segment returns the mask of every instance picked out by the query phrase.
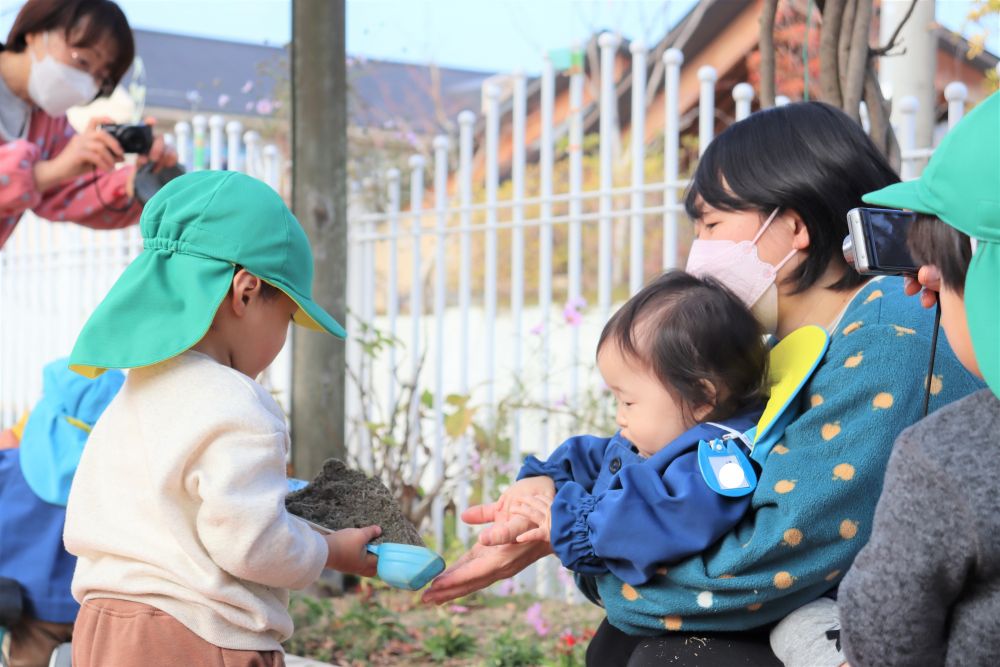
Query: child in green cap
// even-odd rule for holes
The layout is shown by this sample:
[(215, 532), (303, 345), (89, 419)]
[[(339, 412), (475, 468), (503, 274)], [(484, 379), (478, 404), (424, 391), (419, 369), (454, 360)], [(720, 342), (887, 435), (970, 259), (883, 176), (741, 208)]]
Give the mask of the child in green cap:
[(381, 532), (377, 526), (343, 530), (324, 537), (285, 511), (285, 461), (290, 439), (281, 408), (254, 378), (272, 362), (284, 343), (289, 321), (343, 338), (345, 330), (311, 299), (312, 254), (304, 231), (278, 195), (264, 183), (235, 172), (202, 171), (174, 179), (146, 204), (140, 223), (145, 249), (128, 267), (85, 325), (70, 357), (70, 367), (91, 378), (110, 368), (131, 369), (121, 390), (94, 427), (70, 492), (64, 538), (67, 549), (79, 558), (71, 590), (82, 607), (74, 628), (73, 663), (77, 666), (150, 667), (184, 665), (283, 665), (281, 642), (292, 634), (287, 589), (302, 589), (317, 579), (324, 567), (367, 576), (375, 575), (376, 561), (364, 547)]
[[(1000, 648), (1000, 501), (997, 491), (1000, 463), (996, 448), (1000, 425), (1000, 92), (975, 107), (943, 140), (919, 180), (894, 184), (862, 197), (868, 204), (910, 210), (919, 214), (906, 233), (911, 256), (920, 267), (918, 277), (925, 307), (940, 301), (942, 327), (957, 358), (968, 371), (985, 380), (988, 387), (947, 405), (904, 431), (893, 446), (869, 541), (859, 553), (840, 586), (836, 608), (829, 598), (813, 602), (788, 616), (771, 634), (772, 647), (785, 665), (876, 667), (995, 664)], [(840, 642), (825, 642), (817, 635), (837, 627), (839, 610)], [(934, 375), (930, 391), (941, 391), (942, 376)], [(911, 278), (907, 292), (912, 295), (921, 290)]]
[(863, 197), (867, 203), (911, 210), (919, 214), (908, 235), (911, 254), (921, 267), (921, 282), (938, 291), (942, 326), (957, 357), (970, 372), (984, 379), (989, 387), (948, 405), (902, 433), (895, 443), (875, 516), (871, 540), (859, 554), (839, 590), (844, 651), (851, 665), (993, 665), (1000, 652), (1000, 500), (997, 490), (1000, 462), (996, 447), (1000, 426), (1000, 93), (995, 93), (969, 113), (944, 139), (919, 180), (893, 185)]

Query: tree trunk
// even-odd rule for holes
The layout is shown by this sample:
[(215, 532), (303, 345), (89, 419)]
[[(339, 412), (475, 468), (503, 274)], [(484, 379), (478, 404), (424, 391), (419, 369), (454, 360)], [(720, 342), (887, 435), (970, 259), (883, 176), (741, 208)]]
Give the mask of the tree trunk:
[(765, 0), (760, 19), (760, 44), (759, 48), (761, 55), (760, 69), (761, 73), (760, 96), (761, 108), (772, 108), (775, 104), (775, 52), (773, 36), (778, 0)]
[(868, 33), (871, 27), (872, 0), (857, 0), (851, 38), (851, 46), (847, 66), (843, 96), (843, 110), (854, 119), (860, 123), (860, 103), (864, 94), (865, 75), (869, 59)]
[[(292, 78), (293, 208), (311, 242), (314, 258), (314, 300), (340, 322), (345, 324), (347, 244), (346, 197), (347, 154), (347, 90), (345, 20), (345, 0), (293, 0)], [(295, 475), (309, 479), (319, 471), (324, 460), (331, 457), (345, 458), (345, 392), (346, 360), (344, 343), (326, 334), (299, 328), (293, 340), (292, 451)]]
[[(846, 75), (852, 42), (854, 19), (858, 0), (846, 0), (841, 24), (837, 41), (838, 59), (838, 74), (841, 91), (845, 90), (846, 82)], [(841, 106), (843, 109), (843, 103), (841, 100)], [(865, 44), (867, 47), (867, 39)]]
[(828, 0), (822, 10), (822, 22), (819, 53), (820, 63), (821, 94), (823, 100), (830, 104), (838, 107), (842, 106), (842, 99), (840, 81), (840, 68), (838, 62), (838, 40), (844, 16), (844, 0)]

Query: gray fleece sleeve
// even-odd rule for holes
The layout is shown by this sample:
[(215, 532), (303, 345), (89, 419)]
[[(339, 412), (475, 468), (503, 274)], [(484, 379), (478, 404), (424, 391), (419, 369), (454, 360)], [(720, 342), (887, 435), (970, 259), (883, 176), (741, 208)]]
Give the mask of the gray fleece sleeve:
[(947, 626), (949, 609), (960, 594), (976, 551), (975, 524), (966, 497), (942, 467), (925, 456), (921, 447), (934, 445), (922, 441), (920, 427), (905, 432), (898, 440), (888, 466), (884, 488), (876, 510), (871, 539), (859, 554), (840, 587), (839, 599), (843, 649), (852, 667), (924, 666), (943, 663), (947, 646)]

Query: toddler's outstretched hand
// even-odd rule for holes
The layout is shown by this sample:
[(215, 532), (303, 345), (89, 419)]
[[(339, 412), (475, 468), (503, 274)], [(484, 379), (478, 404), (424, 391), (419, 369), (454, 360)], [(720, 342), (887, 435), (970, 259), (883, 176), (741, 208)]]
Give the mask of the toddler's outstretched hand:
[(535, 527), (520, 516), (511, 514), (511, 509), (518, 499), (536, 496), (543, 496), (554, 497), (555, 491), (554, 484), (550, 477), (542, 476), (521, 479), (510, 486), (491, 507), (491, 519), (495, 523), (480, 534), (479, 541), (483, 546), (493, 546), (514, 543), (519, 535)]
[(519, 543), (539, 541), (544, 542), (550, 542), (551, 524), (551, 508), (553, 497), (546, 495), (534, 495), (536, 496), (518, 498), (511, 510), (512, 513), (525, 518), (538, 526), (517, 536), (516, 541)]
[(326, 568), (346, 573), (370, 577), (375, 576), (377, 569), (377, 557), (367, 552), (366, 545), (381, 534), (381, 528), (377, 526), (370, 526), (362, 528), (352, 528), (339, 530), (325, 536), (329, 551)]

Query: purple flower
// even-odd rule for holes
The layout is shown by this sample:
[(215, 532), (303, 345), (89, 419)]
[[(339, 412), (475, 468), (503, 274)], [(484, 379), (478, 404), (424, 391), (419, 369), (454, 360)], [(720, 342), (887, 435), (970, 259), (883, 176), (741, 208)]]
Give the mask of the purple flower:
[(247, 80), (245, 84), (243, 86), (241, 90), (244, 94), (248, 93), (252, 90), (254, 85), (252, 81), (251, 80)]
[(256, 103), (256, 110), (258, 114), (263, 115), (268, 115), (272, 113), (273, 109), (273, 104), (270, 99), (265, 98), (260, 100)]
[(582, 323), (582, 315), (577, 311), (567, 306), (563, 312), (565, 322), (571, 326), (576, 327)]
[(568, 325), (575, 327), (579, 326), (582, 322), (582, 316), (581, 312), (587, 305), (586, 301), (580, 297), (575, 297), (566, 302), (563, 312), (564, 319)]
[(448, 611), (459, 614), (463, 614), (468, 612), (469, 608), (463, 605), (453, 604), (448, 607)]
[(539, 636), (545, 636), (549, 633), (550, 629), (545, 620), (542, 613), (542, 604), (537, 602), (526, 610), (525, 615), (526, 620), (534, 629)]
[(540, 322), (534, 326), (530, 329), (530, 333), (534, 335), (541, 335), (544, 330), (544, 322)]
[(518, 588), (518, 583), (512, 578), (501, 581), (497, 586), (496, 593), (501, 596), (510, 596), (517, 592)]
[(217, 101), (218, 107), (222, 108), (226, 106), (230, 100), (230, 97), (226, 94), (220, 94)]

